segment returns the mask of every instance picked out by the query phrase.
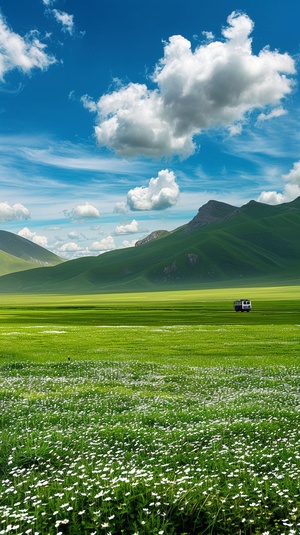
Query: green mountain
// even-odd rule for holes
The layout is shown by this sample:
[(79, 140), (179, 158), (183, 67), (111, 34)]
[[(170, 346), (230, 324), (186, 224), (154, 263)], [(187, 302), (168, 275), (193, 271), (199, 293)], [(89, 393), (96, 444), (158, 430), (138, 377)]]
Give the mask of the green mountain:
[(54, 254), (42, 247), (22, 237), (6, 231), (0, 230), (0, 275), (27, 270), (43, 266), (53, 266), (62, 262), (63, 260)]
[(31, 263), (17, 257), (0, 250), (0, 276), (3, 275), (20, 271), (23, 271), (29, 269), (31, 269), (35, 266)]
[(137, 291), (157, 289), (196, 287), (204, 284), (229, 283), (241, 284), (245, 282), (261, 280), (283, 282), (299, 280), (300, 256), (300, 197), (294, 201), (276, 206), (272, 206), (252, 201), (240, 208), (223, 203), (211, 201), (199, 209), (198, 213), (189, 223), (169, 233), (160, 231), (139, 242), (136, 247), (108, 252), (97, 257), (86, 257), (38, 270), (17, 273), (0, 277), (0, 292), (52, 292), (71, 293)]

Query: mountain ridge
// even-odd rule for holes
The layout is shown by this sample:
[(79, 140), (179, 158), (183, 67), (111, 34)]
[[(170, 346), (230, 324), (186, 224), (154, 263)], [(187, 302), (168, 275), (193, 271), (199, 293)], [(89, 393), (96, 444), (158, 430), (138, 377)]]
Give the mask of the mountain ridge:
[(85, 257), (54, 266), (35, 270), (26, 271), (0, 277), (0, 292), (33, 292), (82, 293), (136, 291), (184, 287), (198, 287), (204, 284), (224, 283), (231, 280), (235, 282), (265, 280), (280, 280), (299, 279), (300, 255), (299, 241), (300, 237), (300, 197), (294, 201), (275, 206), (266, 205), (253, 200), (239, 208), (214, 201), (199, 209), (195, 226), (195, 218), (186, 224), (163, 236), (159, 232), (157, 239), (146, 241), (141, 246), (114, 250), (95, 257)]
[(199, 208), (197, 215), (189, 222), (185, 225), (184, 232), (190, 232), (197, 228), (213, 224), (217, 224), (223, 222), (239, 213), (240, 208), (231, 205), (220, 201), (211, 200)]

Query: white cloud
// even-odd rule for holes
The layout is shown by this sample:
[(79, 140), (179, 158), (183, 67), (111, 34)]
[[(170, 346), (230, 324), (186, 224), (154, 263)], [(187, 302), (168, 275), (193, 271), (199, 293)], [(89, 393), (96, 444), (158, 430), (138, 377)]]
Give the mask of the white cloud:
[(56, 0), (42, 0), (44, 5), (49, 6), (53, 4), (53, 2), (54, 4)]
[(138, 223), (136, 220), (132, 220), (132, 222), (127, 224), (121, 225), (116, 227), (115, 232), (117, 234), (130, 234), (139, 232)]
[(17, 203), (13, 205), (11, 205), (7, 202), (0, 202), (0, 221), (10, 221), (22, 219), (30, 219), (30, 212), (26, 207), (19, 203)]
[(237, 124), (233, 124), (228, 127), (229, 132), (231, 136), (235, 136), (241, 134), (242, 130), (242, 124), (240, 123), (235, 123)]
[(127, 204), (130, 209), (134, 211), (141, 210), (141, 211), (156, 210), (163, 210), (176, 204), (179, 196), (179, 188), (176, 182), (176, 178), (173, 172), (167, 169), (159, 171), (157, 178), (150, 178), (149, 187), (137, 187), (129, 191), (127, 195)]
[(39, 235), (35, 232), (30, 231), (30, 229), (26, 227), (25, 227), (19, 231), (18, 235), (31, 241), (42, 247), (47, 248), (48, 246), (48, 241), (47, 237)]
[(261, 122), (282, 116), (282, 115), (286, 115), (287, 112), (281, 107), (273, 109), (270, 113), (260, 113), (257, 119), (258, 122)]
[(123, 214), (127, 212), (128, 210), (128, 206), (126, 202), (124, 201), (120, 201), (122, 202), (117, 202), (114, 208), (114, 212), (117, 213)]
[(68, 233), (68, 237), (71, 239), (77, 239), (79, 236), (77, 232), (76, 231), (72, 231)]
[(285, 201), (283, 202), (289, 202), (295, 199), (300, 196), (300, 185), (298, 184), (287, 184), (285, 187), (284, 191), (285, 195)]
[(236, 123), (249, 121), (249, 115), (253, 110), (276, 107), (280, 101), (292, 91), (295, 82), (288, 76), (295, 73), (294, 61), (287, 53), (281, 54), (277, 51), (272, 52), (269, 48), (264, 48), (256, 55), (252, 53), (250, 34), (254, 26), (252, 20), (245, 14), (233, 12), (228, 18), (226, 27), (222, 29), (223, 40), (206, 43), (201, 45), (193, 51), (190, 42), (180, 35), (173, 35), (165, 45), (164, 56), (157, 64), (151, 80), (156, 84), (156, 89), (149, 89), (145, 84), (133, 83), (102, 96), (96, 104), (87, 96), (83, 97), (83, 103), (91, 111), (97, 110), (97, 121), (95, 132), (99, 145), (108, 147), (119, 155), (132, 156), (139, 154), (155, 157), (177, 154), (185, 158), (195, 151), (194, 136), (203, 130), (229, 128)]
[(122, 247), (126, 248), (130, 247), (134, 247), (136, 243), (137, 240), (133, 240), (129, 241), (128, 240), (124, 240), (122, 243)]
[(61, 23), (62, 25), (62, 31), (67, 32), (71, 35), (73, 34), (74, 30), (74, 16), (62, 11), (53, 8), (52, 12), (57, 22)]
[(276, 205), (280, 204), (284, 202), (284, 195), (275, 191), (263, 191), (258, 198), (258, 201), (263, 203), (272, 205)]
[(45, 71), (50, 65), (56, 62), (56, 60), (52, 55), (48, 55), (45, 51), (46, 45), (39, 41), (37, 31), (32, 31), (28, 33), (23, 37), (11, 30), (8, 26), (2, 14), (0, 12), (0, 80), (4, 82), (4, 77), (6, 73), (16, 68), (24, 73), (29, 74), (33, 69), (37, 68)]
[(213, 33), (209, 31), (203, 31), (201, 32), (204, 37), (209, 41), (212, 41), (214, 38), (215, 37)]
[(92, 112), (97, 112), (97, 105), (89, 95), (83, 95), (80, 99), (84, 107), (85, 108)]
[(274, 191), (264, 191), (259, 195), (258, 201), (261, 202), (272, 205), (276, 205), (287, 202), (290, 202), (300, 196), (300, 186), (296, 184), (287, 184), (284, 188), (282, 193)]
[(82, 248), (77, 244), (73, 242), (68, 242), (59, 247), (59, 251), (62, 252), (77, 252), (82, 251)]
[(36, 233), (31, 231), (30, 231), (28, 227), (25, 227), (19, 231), (18, 234), (20, 236), (30, 240), (34, 237)]
[(92, 252), (99, 251), (106, 251), (116, 249), (116, 246), (114, 240), (112, 236), (107, 236), (107, 237), (102, 239), (102, 240), (95, 242), (94, 241), (90, 247), (89, 246), (89, 251), (94, 251)]
[(48, 246), (48, 238), (44, 236), (39, 235), (35, 235), (32, 239), (33, 242), (41, 246), (42, 247), (47, 248)]
[(83, 204), (81, 204), (76, 206), (70, 211), (65, 210), (64, 212), (66, 216), (72, 219), (88, 219), (99, 218), (100, 216), (99, 210), (95, 207), (87, 202)]
[(300, 186), (300, 161), (296, 162), (295, 162), (292, 169), (291, 169), (289, 173), (283, 175), (282, 177), (285, 181), (290, 182), (294, 184), (296, 184)]
[(282, 193), (275, 191), (263, 191), (260, 195), (258, 199), (259, 202), (263, 202), (267, 204), (275, 205), (280, 204), (284, 202), (290, 202), (300, 196), (300, 161), (294, 163), (293, 168), (286, 174), (282, 175), (283, 180), (286, 182)]
[[(30, 161), (37, 163), (65, 169), (83, 170), (90, 171), (101, 171), (120, 174), (136, 173), (140, 173), (145, 166), (145, 164), (142, 166), (140, 162), (130, 162), (124, 159), (117, 160), (114, 158), (100, 158), (90, 154), (83, 148), (68, 143), (67, 145), (54, 145), (52, 149), (36, 148), (30, 148), (26, 145), (19, 146), (19, 149), (24, 157)], [(28, 143), (33, 140), (24, 140)], [(82, 149), (81, 157), (78, 155)]]

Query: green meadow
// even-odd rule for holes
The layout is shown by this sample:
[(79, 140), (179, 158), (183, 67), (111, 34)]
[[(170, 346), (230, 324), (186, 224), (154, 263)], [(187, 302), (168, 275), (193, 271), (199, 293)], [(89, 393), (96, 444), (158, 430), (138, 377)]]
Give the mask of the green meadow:
[[(294, 535), (300, 533), (300, 356), (300, 286), (264, 287), (249, 288), (225, 288), (188, 291), (66, 296), (58, 295), (2, 295), (0, 305), (0, 415), (1, 437), (0, 466), (0, 534), (57, 535), (121, 535)], [(249, 313), (235, 313), (232, 301), (240, 298), (252, 298), (253, 310)]]

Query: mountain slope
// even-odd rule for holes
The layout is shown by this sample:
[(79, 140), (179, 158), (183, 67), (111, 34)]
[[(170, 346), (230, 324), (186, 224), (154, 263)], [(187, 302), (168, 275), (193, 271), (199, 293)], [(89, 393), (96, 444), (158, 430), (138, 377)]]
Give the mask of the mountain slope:
[(33, 264), (10, 254), (0, 250), (0, 276), (11, 273), (32, 269), (34, 266)]
[(170, 233), (136, 247), (109, 252), (96, 257), (88, 257), (66, 262), (51, 268), (39, 268), (33, 275), (31, 271), (0, 277), (0, 291), (29, 292), (67, 292), (129, 291), (178, 286), (187, 286), (193, 287), (203, 283), (213, 283), (223, 281), (242, 281), (267, 277), (274, 279), (299, 277), (300, 257), (300, 197), (295, 201), (277, 206), (271, 206), (253, 201), (240, 208), (232, 207), (212, 200), (201, 213), (205, 213), (205, 222), (198, 220), (197, 225), (189, 223)]
[(200, 227), (213, 224), (220, 223), (229, 219), (238, 213), (240, 209), (236, 207), (222, 202), (217, 202), (212, 200), (199, 208), (197, 215), (185, 226), (185, 232), (190, 232)]
[(61, 258), (42, 247), (20, 236), (6, 231), (0, 230), (0, 275), (11, 273), (18, 271), (31, 269), (36, 267), (56, 265), (64, 261)]

